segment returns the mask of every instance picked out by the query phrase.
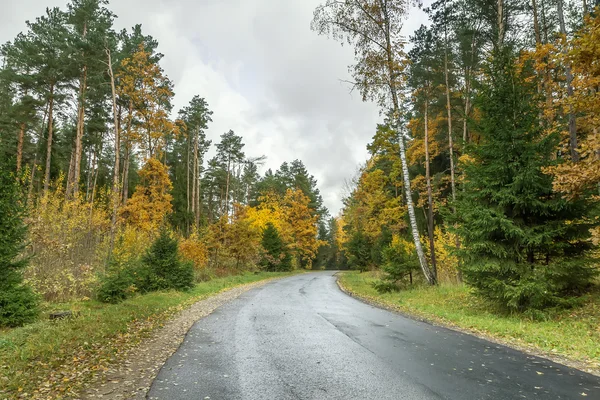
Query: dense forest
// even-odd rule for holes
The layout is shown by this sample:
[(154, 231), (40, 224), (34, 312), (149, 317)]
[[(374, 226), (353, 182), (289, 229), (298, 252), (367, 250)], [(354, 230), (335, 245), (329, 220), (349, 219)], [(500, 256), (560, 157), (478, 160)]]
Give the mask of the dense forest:
[(34, 318), (35, 298), (58, 302), (99, 296), (106, 301), (119, 301), (134, 293), (167, 288), (184, 288), (193, 282), (260, 268), (272, 271), (322, 267), (327, 257), (321, 248), (327, 247), (327, 214), (315, 180), (299, 159), (281, 165), (278, 170), (259, 175), (265, 156), (245, 154), (243, 136), (230, 130), (222, 134), (217, 144), (205, 137), (212, 113), (208, 99), (196, 95), (178, 112), (172, 109), (174, 86), (161, 67), (157, 41), (137, 25), (130, 30), (116, 31), (113, 26), (115, 18), (106, 0), (72, 0), (66, 9), (49, 8), (42, 16), (26, 23), (26, 30), (1, 47), (0, 94), (0, 155), (2, 175), (2, 242), (1, 275), (11, 272), (0, 300), (2, 324), (16, 325)]
[(399, 34), (408, 10), (404, 1), (327, 1), (315, 10), (312, 29), (354, 47), (356, 64), (349, 66), (355, 87), (366, 101), (378, 101), (383, 118), (367, 148), (371, 156), (355, 178), (341, 215), (332, 222), (336, 259), (359, 270), (383, 269), (383, 278), (377, 285), (380, 291), (394, 290), (417, 281), (429, 284), (466, 282), (478, 294), (509, 310), (520, 311), (572, 305), (577, 297), (589, 289), (597, 275), (598, 201), (600, 178), (599, 107), (600, 18), (593, 2), (556, 0), (436, 0), (425, 9), (430, 20), (407, 39)]

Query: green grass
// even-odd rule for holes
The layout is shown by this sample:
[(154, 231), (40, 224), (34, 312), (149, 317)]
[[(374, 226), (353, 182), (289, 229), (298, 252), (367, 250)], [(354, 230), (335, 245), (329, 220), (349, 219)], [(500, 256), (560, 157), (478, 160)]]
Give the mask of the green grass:
[(344, 288), (355, 295), (371, 301), (426, 320), (456, 327), (485, 336), (495, 338), (507, 344), (535, 351), (544, 355), (562, 356), (587, 369), (600, 371), (600, 287), (585, 297), (581, 306), (568, 310), (556, 310), (549, 313), (546, 321), (534, 320), (521, 314), (507, 314), (471, 294), (469, 289), (463, 285), (453, 285), (433, 287), (422, 286), (398, 292), (380, 294), (371, 285), (379, 278), (375, 272), (361, 273), (352, 271), (341, 274), (339, 281)]
[[(59, 304), (45, 304), (43, 314), (38, 322), (19, 328), (0, 331), (0, 398), (21, 396), (25, 398), (39, 397), (58, 398), (74, 393), (95, 371), (109, 368), (127, 349), (131, 349), (174, 314), (197, 301), (227, 288), (271, 278), (284, 276), (289, 274), (263, 272), (256, 274), (246, 274), (216, 279), (198, 284), (188, 292), (160, 292), (134, 297), (119, 304), (106, 304), (95, 301), (88, 301)], [(50, 322), (47, 317), (52, 310), (73, 310), (78, 315), (74, 318)]]

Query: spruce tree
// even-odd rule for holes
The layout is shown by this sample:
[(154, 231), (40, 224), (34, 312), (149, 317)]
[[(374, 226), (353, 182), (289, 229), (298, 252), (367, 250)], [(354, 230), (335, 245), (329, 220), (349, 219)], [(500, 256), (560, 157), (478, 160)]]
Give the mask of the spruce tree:
[(552, 177), (543, 173), (543, 168), (556, 163), (555, 151), (559, 138), (558, 132), (546, 132), (539, 119), (537, 83), (532, 70), (526, 65), (518, 65), (515, 55), (508, 50), (496, 53), (486, 72), (487, 78), (481, 88), (478, 101), (481, 117), (475, 129), (479, 135), (479, 144), (469, 147), (470, 161), (464, 164), (465, 178), (464, 189), (457, 203), (458, 231), (463, 245), (460, 251), (464, 279), (481, 295), (514, 310), (536, 309), (568, 303), (569, 299), (587, 286), (595, 273), (586, 252), (592, 245), (588, 242), (589, 226), (580, 218), (587, 213), (588, 205), (584, 200), (567, 200), (552, 191)]
[(292, 269), (290, 253), (286, 250), (285, 245), (277, 229), (273, 224), (268, 222), (263, 232), (261, 244), (264, 250), (263, 256), (259, 264), (268, 271), (288, 271)]
[(26, 227), (23, 222), (24, 210), (19, 188), (16, 182), (15, 176), (8, 172), (11, 167), (4, 163), (0, 167), (0, 326), (18, 326), (30, 322), (35, 319), (38, 313), (38, 298), (29, 287), (23, 284), (22, 270), (27, 266), (27, 260), (21, 256), (26, 233)]
[(159, 236), (154, 242), (142, 259), (143, 264), (148, 268), (142, 271), (143, 279), (139, 285), (141, 290), (144, 292), (173, 289), (178, 290), (186, 290), (192, 288), (194, 284), (194, 273), (192, 263), (182, 261), (178, 250), (179, 246), (178, 240), (174, 238), (163, 228)]

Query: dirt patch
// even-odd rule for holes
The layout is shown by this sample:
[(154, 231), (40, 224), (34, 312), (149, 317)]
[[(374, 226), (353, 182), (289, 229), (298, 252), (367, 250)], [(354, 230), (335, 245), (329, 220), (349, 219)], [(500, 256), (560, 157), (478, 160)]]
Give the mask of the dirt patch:
[(594, 364), (580, 360), (575, 360), (551, 353), (543, 351), (533, 346), (525, 344), (515, 339), (514, 340), (499, 338), (477, 330), (463, 328), (455, 324), (448, 321), (430, 316), (425, 316), (418, 314), (414, 314), (399, 306), (394, 306), (370, 297), (363, 296), (350, 290), (342, 285), (338, 277), (336, 281), (339, 288), (348, 295), (370, 305), (396, 313), (408, 318), (427, 323), (432, 325), (439, 326), (459, 332), (469, 334), (484, 339), (488, 341), (518, 350), (527, 354), (547, 359), (554, 362), (589, 373), (596, 376), (600, 376), (600, 369)]
[(266, 280), (240, 286), (227, 290), (195, 303), (165, 323), (163, 327), (154, 332), (138, 346), (129, 350), (120, 363), (98, 376), (81, 392), (80, 399), (144, 399), (160, 369), (167, 360), (179, 347), (188, 331), (196, 321), (210, 314), (217, 308), (250, 290), (264, 285), (271, 280)]

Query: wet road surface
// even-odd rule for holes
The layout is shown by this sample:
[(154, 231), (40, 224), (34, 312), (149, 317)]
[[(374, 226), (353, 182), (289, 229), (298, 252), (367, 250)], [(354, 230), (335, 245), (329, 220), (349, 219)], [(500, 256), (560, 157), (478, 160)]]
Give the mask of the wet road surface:
[(150, 399), (274, 399), (454, 399), (458, 400), (501, 399), (600, 399), (600, 378), (471, 336), (410, 319), (363, 303), (342, 293), (335, 282), (334, 272), (325, 271), (299, 275), (273, 282), (244, 294), (195, 324), (179, 349), (162, 368), (149, 393)]

